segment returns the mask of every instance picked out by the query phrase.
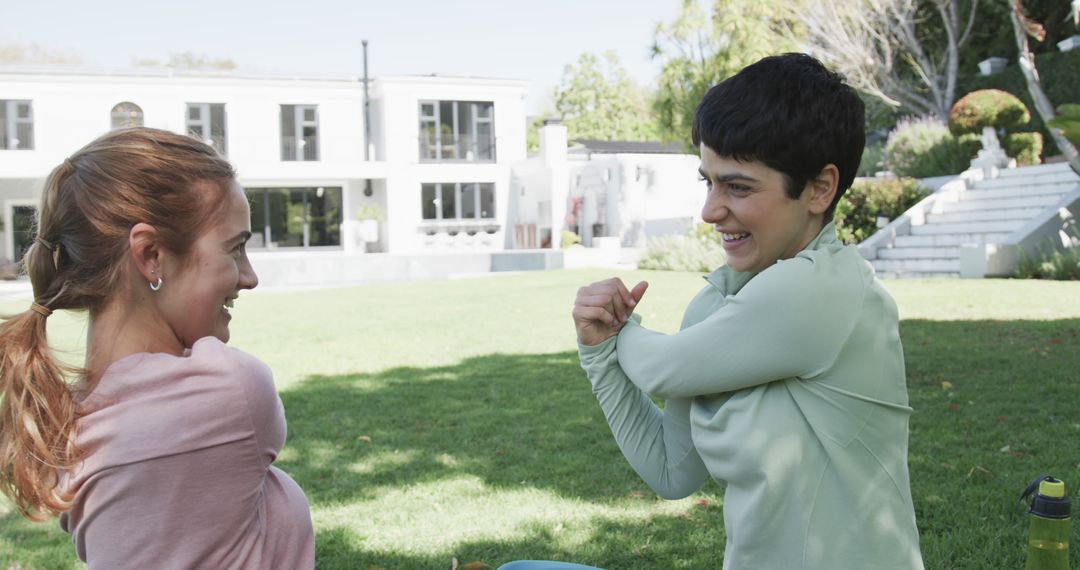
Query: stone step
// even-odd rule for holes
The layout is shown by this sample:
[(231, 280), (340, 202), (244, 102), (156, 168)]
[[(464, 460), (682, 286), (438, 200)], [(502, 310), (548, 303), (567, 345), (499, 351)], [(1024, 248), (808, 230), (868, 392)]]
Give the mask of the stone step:
[(938, 224), (1009, 220), (1016, 221), (1026, 221), (1040, 214), (1045, 209), (1038, 207), (1020, 207), (1005, 209), (985, 209), (962, 211), (949, 213), (931, 214), (927, 215), (927, 224)]
[(1020, 185), (1060, 183), (1079, 182), (1080, 178), (1070, 170), (1058, 171), (1039, 173), (1027, 173), (976, 181), (973, 185), (974, 188), (983, 189), (988, 189), (1014, 186)]
[(878, 248), (877, 255), (877, 259), (917, 259), (946, 258), (950, 259), (954, 258), (959, 259), (959, 247), (902, 247)]
[(940, 234), (899, 236), (895, 238), (894, 247), (958, 247), (964, 244), (1000, 243), (1012, 232), (997, 232), (982, 234)]
[(876, 272), (954, 272), (958, 273), (960, 270), (960, 264), (959, 257), (955, 259), (876, 259), (871, 262), (874, 267)]
[(1039, 184), (1035, 184), (994, 188), (990, 189), (975, 188), (959, 193), (959, 201), (1021, 198), (1033, 196), (1054, 195), (1059, 197), (1080, 187), (1080, 182), (1070, 182)]
[(1026, 220), (1004, 220), (1000, 221), (963, 222), (951, 223), (933, 223), (911, 227), (911, 235), (956, 234), (977, 234), (1011, 232), (1017, 230), (1024, 224)]
[(1034, 207), (1047, 207), (1055, 205), (1060, 199), (1060, 195), (1051, 194), (1036, 195), (1019, 198), (981, 199), (943, 203), (942, 208), (942, 213), (951, 213), (969, 211), (1004, 209)]
[(1047, 173), (1072, 172), (1071, 168), (1067, 162), (1059, 162), (1061, 163), (1044, 164), (1008, 169), (1003, 169), (999, 170), (999, 178), (1019, 177), (1027, 177)]

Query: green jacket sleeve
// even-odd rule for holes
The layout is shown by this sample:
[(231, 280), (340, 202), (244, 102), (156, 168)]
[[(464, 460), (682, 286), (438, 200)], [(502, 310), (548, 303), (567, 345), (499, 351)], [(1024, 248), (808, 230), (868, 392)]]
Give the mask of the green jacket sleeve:
[(690, 399), (668, 400), (662, 411), (648, 396), (630, 382), (619, 366), (616, 354), (616, 336), (594, 346), (578, 345), (581, 363), (587, 374), (616, 441), (627, 460), (643, 480), (658, 494), (667, 499), (682, 498), (696, 491), (708, 477), (708, 473), (692, 442), (690, 432)]
[(825, 370), (836, 358), (845, 340), (853, 328), (864, 291), (862, 279), (840, 278), (836, 273), (840, 270), (823, 260), (801, 256), (778, 263), (754, 277), (736, 294), (727, 298), (725, 304), (705, 319), (672, 335), (651, 331), (634, 322), (628, 322), (618, 336), (617, 353), (621, 369), (632, 382), (646, 393), (663, 399), (682, 398), (727, 392), (792, 377), (810, 378)]

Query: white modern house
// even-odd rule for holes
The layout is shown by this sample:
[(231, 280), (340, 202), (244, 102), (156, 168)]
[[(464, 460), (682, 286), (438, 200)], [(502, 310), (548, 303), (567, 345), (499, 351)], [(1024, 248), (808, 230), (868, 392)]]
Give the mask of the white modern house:
[(32, 239), (30, 228), (45, 176), (67, 156), (109, 129), (139, 125), (192, 134), (217, 147), (236, 167), (252, 207), (252, 260), (265, 282), (297, 285), (391, 279), (444, 275), (457, 271), (489, 271), (491, 261), (481, 254), (505, 250), (508, 244), (507, 222), (510, 165), (526, 158), (524, 102), (527, 86), (525, 81), (441, 76), (383, 76), (370, 80), (367, 100), (362, 77), (320, 77), (156, 69), (117, 70), (59, 66), (0, 66), (0, 198), (3, 210), (3, 240), (0, 258), (18, 259)]
[[(516, 248), (557, 247), (563, 230), (575, 233), (585, 247), (610, 251), (614, 257), (619, 249), (641, 250), (649, 239), (663, 235), (687, 233), (699, 219), (704, 197), (704, 186), (698, 175), (699, 157), (687, 153), (680, 143), (580, 140), (567, 144), (565, 127), (552, 120), (541, 128), (539, 154), (517, 163), (512, 166), (510, 226), (514, 233), (510, 245)], [(564, 265), (577, 265), (571, 258), (583, 256), (597, 258), (596, 254), (567, 251)]]

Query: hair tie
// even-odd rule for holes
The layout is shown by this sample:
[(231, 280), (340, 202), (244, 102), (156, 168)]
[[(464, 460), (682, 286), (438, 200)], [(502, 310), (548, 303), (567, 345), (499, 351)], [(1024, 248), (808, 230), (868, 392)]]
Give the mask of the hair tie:
[(35, 236), (35, 241), (39, 243), (52, 253), (52, 258), (55, 272), (59, 270), (60, 256), (60, 248), (59, 243), (55, 244), (43, 238), (39, 235)]
[(31, 310), (41, 315), (46, 318), (51, 315), (53, 311), (35, 301), (31, 306)]

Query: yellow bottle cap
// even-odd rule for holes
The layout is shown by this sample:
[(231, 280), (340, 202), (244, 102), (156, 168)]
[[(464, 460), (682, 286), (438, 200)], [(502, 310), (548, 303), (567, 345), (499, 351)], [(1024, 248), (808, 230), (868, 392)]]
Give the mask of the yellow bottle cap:
[(1046, 497), (1053, 498), (1063, 498), (1065, 495), (1065, 487), (1064, 482), (1057, 480), (1042, 480), (1039, 485), (1039, 494)]

